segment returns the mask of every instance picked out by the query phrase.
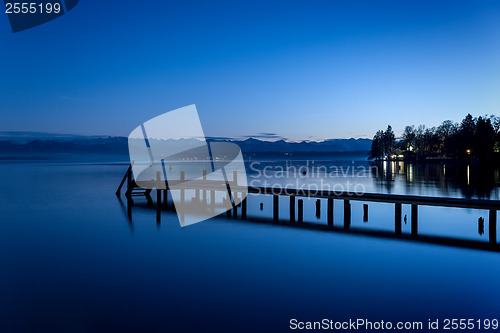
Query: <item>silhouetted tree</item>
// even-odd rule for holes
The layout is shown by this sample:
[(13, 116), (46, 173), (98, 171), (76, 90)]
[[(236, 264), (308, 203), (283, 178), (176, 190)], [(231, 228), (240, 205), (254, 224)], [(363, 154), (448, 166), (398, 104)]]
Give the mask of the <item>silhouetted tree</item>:
[(384, 155), (390, 156), (393, 153), (395, 145), (395, 135), (390, 125), (388, 125), (383, 137), (383, 145)]
[(406, 158), (425, 158), (430, 156), (439, 157), (456, 157), (479, 158), (481, 159), (493, 157), (500, 159), (500, 117), (492, 116), (494, 115), (474, 118), (469, 113), (459, 125), (449, 120), (444, 121), (441, 125), (437, 127), (427, 128), (423, 125), (416, 126), (406, 126), (400, 142), (396, 143), (394, 133), (390, 124), (385, 131), (377, 131), (372, 144), (371, 157), (378, 159), (385, 156), (389, 157), (395, 153), (399, 154), (403, 153)]
[(378, 131), (377, 131), (372, 141), (370, 156), (371, 159), (379, 159), (384, 156), (383, 147), (384, 132), (380, 130)]
[(377, 131), (372, 141), (371, 151), (370, 154), (370, 158), (374, 159), (378, 159), (382, 158), (386, 156), (390, 156), (394, 151), (395, 147), (395, 135), (390, 125), (389, 124), (385, 132), (381, 130)]
[(413, 126), (406, 126), (402, 136), (402, 138), (405, 143), (405, 148), (410, 151), (411, 151), (416, 148), (415, 147), (415, 142), (416, 138), (415, 127)]
[(476, 128), (474, 119), (471, 114), (468, 114), (462, 121), (458, 135), (458, 145), (459, 151), (457, 152), (460, 157), (466, 154), (470, 154), (474, 145), (474, 136)]
[(440, 148), (440, 153), (444, 156), (453, 153), (453, 149), (451, 147), (452, 143), (451, 139), (458, 131), (458, 125), (449, 120), (445, 120), (436, 130), (436, 134), (438, 137)]
[(491, 123), (490, 119), (479, 117), (476, 122), (475, 127), (475, 131), (473, 143), (473, 148), (474, 156), (481, 158), (487, 157), (493, 153), (494, 146), (495, 142), (495, 131)]

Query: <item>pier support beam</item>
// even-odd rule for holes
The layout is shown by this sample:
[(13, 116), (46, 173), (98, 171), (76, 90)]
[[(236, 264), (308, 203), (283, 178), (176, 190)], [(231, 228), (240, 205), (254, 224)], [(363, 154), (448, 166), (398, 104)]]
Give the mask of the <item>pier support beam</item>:
[(233, 206), (233, 218), (237, 218), (237, 204), (236, 206), (237, 198), (237, 192), (234, 192), (234, 195), (233, 200), (235, 204)]
[(132, 193), (132, 171), (130, 167), (127, 172), (127, 189), (125, 195), (127, 199), (127, 214), (130, 220), (131, 218), (132, 220), (132, 209), (133, 201), (131, 193)]
[(489, 240), (490, 244), (496, 244), (497, 240), (497, 211), (493, 209), (492, 208), (489, 212)]
[[(185, 196), (185, 192), (184, 188), (181, 188), (180, 191), (180, 197), (181, 202), (180, 213), (180, 218), (181, 222), (184, 222), (184, 218)], [(181, 183), (184, 182), (185, 178), (185, 174), (184, 171), (181, 171), (180, 174), (180, 179)]]
[(302, 223), (303, 221), (303, 201), (304, 200), (300, 199), (298, 201), (298, 223)]
[(279, 218), (279, 195), (274, 195), (273, 198), (273, 220), (274, 222), (278, 222)]
[[(202, 197), (203, 205), (206, 206), (207, 202), (207, 190), (203, 190), (202, 193)], [(203, 180), (206, 181), (207, 179), (207, 171), (205, 170), (203, 170)]]
[(334, 209), (334, 202), (333, 198), (328, 198), (327, 201), (327, 223), (329, 228), (333, 228), (334, 224), (334, 213), (333, 215)]
[(241, 205), (242, 209), (241, 207), (241, 213), (242, 219), (246, 219), (247, 217), (247, 197), (245, 197), (242, 201)]
[(363, 204), (363, 222), (368, 222), (368, 204)]
[(226, 210), (226, 217), (231, 217), (232, 209), (231, 198), (230, 200), (229, 194), (230, 193), (226, 192), (226, 198), (224, 199), (224, 203)]
[(157, 208), (156, 215), (156, 222), (159, 224), (161, 221), (161, 216), (162, 196), (162, 190), (160, 189), (161, 179), (161, 175), (159, 171), (156, 174), (156, 180), (157, 184), (156, 185), (157, 203), (156, 208)]
[(396, 203), (395, 206), (395, 232), (398, 236), (399, 235), (402, 233), (402, 207), (401, 203)]
[(295, 196), (290, 196), (290, 223), (294, 223), (295, 221)]
[(210, 204), (211, 212), (213, 213), (215, 210), (215, 190), (210, 190)]
[(163, 204), (162, 202), (163, 207), (165, 210), (168, 209), (168, 191), (167, 189), (162, 191), (163, 193)]
[(349, 229), (350, 228), (351, 220), (351, 205), (349, 200), (344, 200), (344, 227), (345, 229)]
[(320, 219), (321, 215), (321, 201), (322, 200), (318, 199), (316, 201), (316, 218), (319, 219)]
[(132, 177), (132, 170), (130, 167), (127, 172), (127, 189), (125, 193), (125, 194), (127, 197), (131, 197), (132, 192), (133, 188)]
[(414, 204), (412, 204), (411, 207), (411, 235), (415, 236), (418, 235), (418, 205)]

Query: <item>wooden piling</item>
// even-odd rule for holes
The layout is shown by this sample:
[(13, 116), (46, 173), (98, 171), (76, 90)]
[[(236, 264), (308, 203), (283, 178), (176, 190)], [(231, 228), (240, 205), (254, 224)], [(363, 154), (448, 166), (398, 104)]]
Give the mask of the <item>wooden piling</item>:
[(316, 217), (318, 220), (321, 216), (321, 201), (322, 200), (318, 199), (316, 201)]
[[(207, 203), (207, 190), (203, 190), (202, 193), (202, 200), (205, 207)], [(207, 171), (205, 170), (203, 170), (203, 180), (207, 180)]]
[[(181, 207), (184, 207), (185, 199), (185, 190), (182, 186), (180, 190), (181, 202)], [(185, 177), (184, 171), (181, 171), (180, 174), (180, 181), (184, 183)], [(183, 211), (183, 208), (182, 209)]]
[(334, 213), (334, 202), (333, 198), (328, 198), (327, 201), (328, 206), (327, 211), (328, 209), (327, 216), (327, 220), (328, 226), (329, 228), (333, 228), (334, 223), (333, 225), (334, 216), (333, 211)]
[(127, 172), (127, 189), (125, 194), (127, 197), (131, 197), (133, 188), (132, 175), (132, 168), (130, 167)]
[(416, 204), (412, 204), (411, 207), (411, 235), (415, 236), (418, 235), (418, 205)]
[(157, 201), (157, 205), (156, 219), (157, 223), (160, 223), (161, 221), (161, 214), (162, 196), (162, 192), (160, 188), (161, 182), (161, 175), (159, 171), (157, 171), (156, 176), (156, 180), (157, 184), (156, 185)]
[(279, 218), (279, 195), (274, 195), (273, 198), (273, 220), (274, 222), (278, 222)]
[(492, 244), (496, 244), (497, 240), (497, 211), (493, 209), (492, 208), (489, 212), (489, 243)]
[(351, 222), (351, 205), (349, 200), (344, 200), (344, 227), (345, 229), (349, 229)]
[(368, 204), (363, 204), (363, 222), (368, 222)]
[(211, 190), (210, 193), (210, 206), (212, 213), (215, 211), (215, 190)]
[(130, 220), (131, 218), (132, 220), (132, 210), (133, 200), (131, 196), (126, 196), (127, 202), (127, 214)]
[(163, 193), (163, 207), (164, 209), (168, 209), (168, 190), (164, 190), (162, 191)]
[(298, 223), (302, 223), (303, 221), (303, 201), (304, 200), (300, 199), (298, 201)]
[[(183, 187), (181, 187), (180, 192), (181, 207), (180, 208), (180, 218), (181, 222), (184, 222), (185, 202), (185, 191)], [(180, 174), (180, 181), (183, 182), (184, 182), (185, 178), (185, 174), (184, 171), (181, 171)]]
[(242, 205), (241, 212), (242, 219), (246, 219), (247, 217), (247, 199), (246, 197), (242, 200), (241, 207)]
[(226, 192), (226, 199), (225, 197), (224, 202), (226, 210), (226, 215), (227, 217), (231, 217), (231, 210), (232, 212), (231, 201), (228, 192)]
[(129, 177), (131, 178), (131, 173), (134, 162), (132, 160), (132, 162), (127, 170), (118, 187), (115, 193), (116, 195), (116, 196), (120, 197), (121, 195), (121, 189)]
[(238, 196), (237, 192), (234, 192), (234, 194), (233, 199), (235, 204), (233, 206), (233, 218), (237, 218), (237, 206), (236, 204)]
[(295, 221), (295, 196), (290, 196), (290, 223), (294, 223)]
[(402, 233), (402, 207), (401, 203), (395, 203), (395, 233), (398, 234), (398, 235)]

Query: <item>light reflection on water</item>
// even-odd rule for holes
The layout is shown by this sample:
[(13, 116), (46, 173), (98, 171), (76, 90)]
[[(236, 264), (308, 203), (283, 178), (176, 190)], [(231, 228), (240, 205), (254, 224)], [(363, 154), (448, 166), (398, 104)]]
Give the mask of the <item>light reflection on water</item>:
[[(262, 186), (283, 188), (302, 188), (315, 191), (319, 189), (337, 191), (397, 194), (441, 197), (499, 199), (499, 169), (491, 166), (466, 163), (433, 163), (421, 164), (398, 161), (369, 162), (364, 159), (327, 161), (301, 160), (290, 161), (272, 160), (251, 161), (247, 166), (249, 182), (252, 186)], [(488, 218), (488, 210), (482, 210), (441, 207), (419, 206), (419, 234), (477, 240), (488, 242), (488, 226), (481, 228), (479, 218)], [(394, 231), (394, 204), (352, 201), (352, 227), (374, 230)], [(249, 216), (272, 219), (272, 197), (251, 195), (248, 199)], [(326, 200), (321, 200), (321, 218), (316, 218), (315, 198), (304, 198), (304, 221), (326, 225)], [(334, 225), (343, 225), (343, 200), (334, 200)], [(410, 233), (411, 205), (403, 205), (402, 215), (408, 221), (402, 225), (402, 233)], [(289, 205), (287, 196), (280, 199), (280, 216), (284, 219), (289, 217)], [(369, 204), (368, 222), (363, 222), (363, 204)], [(268, 209), (260, 210), (260, 202)]]

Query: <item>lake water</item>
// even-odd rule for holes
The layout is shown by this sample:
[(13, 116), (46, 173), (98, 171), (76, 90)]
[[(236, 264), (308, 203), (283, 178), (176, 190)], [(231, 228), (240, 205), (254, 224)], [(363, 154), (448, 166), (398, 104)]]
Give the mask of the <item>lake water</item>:
[[(217, 217), (182, 229), (174, 212), (163, 211), (161, 224), (157, 225), (154, 210), (146, 207), (142, 198), (136, 199), (132, 221), (128, 219), (125, 205), (113, 195), (127, 167), (126, 163), (94, 161), (2, 161), (0, 167), (3, 176), (0, 205), (0, 332), (86, 332), (90, 331), (185, 332), (288, 332), (290, 319), (314, 321), (326, 318), (338, 321), (361, 318), (377, 321), (423, 321), (440, 318), (498, 318), (500, 301), (500, 253), (300, 228)], [(305, 166), (308, 177), (299, 177), (299, 184), (314, 184), (326, 179), (329, 185), (363, 184), (365, 192), (373, 192), (498, 199), (498, 170), (469, 165), (380, 165), (378, 174), (365, 160), (346, 158), (333, 161), (249, 161), (247, 167), (249, 184), (262, 186), (264, 181), (285, 186), (297, 181), (297, 176), (279, 174), (281, 165)], [(419, 234), (451, 236), (488, 242), (487, 222), (483, 234), (478, 233), (478, 217), (488, 218), (486, 211), (429, 207), (419, 207)], [(362, 202), (352, 202), (352, 227), (379, 230), (394, 230), (394, 206), (387, 204), (370, 204), (368, 222), (362, 222)], [(271, 197), (248, 196), (249, 217), (270, 218)], [(314, 214), (314, 200), (305, 200), (305, 220), (311, 223), (326, 224), (324, 202), (319, 220)], [(344, 177), (320, 174), (313, 179), (313, 166), (343, 167)], [(341, 225), (342, 202), (335, 201), (335, 225)], [(345, 173), (347, 166), (365, 167), (364, 171), (353, 176)], [(288, 213), (287, 202), (282, 201), (280, 215), (286, 217)], [(403, 224), (403, 232), (409, 233), (410, 222)], [(403, 205), (403, 215), (409, 215), (409, 207)]]

